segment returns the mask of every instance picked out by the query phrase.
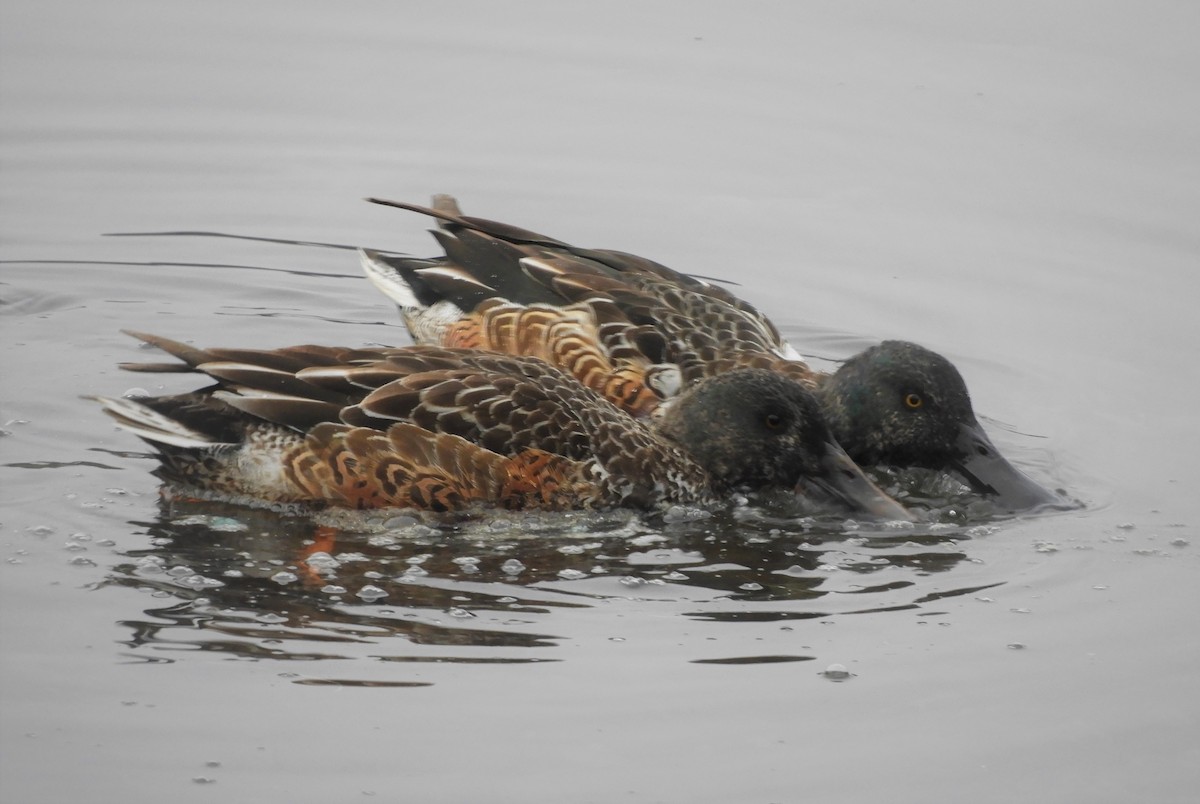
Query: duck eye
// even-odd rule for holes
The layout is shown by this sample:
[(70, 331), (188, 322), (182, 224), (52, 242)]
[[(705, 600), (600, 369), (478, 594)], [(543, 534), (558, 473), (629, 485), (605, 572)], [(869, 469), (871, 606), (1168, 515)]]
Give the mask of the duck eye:
[(923, 398), (917, 394), (913, 393), (910, 393), (905, 396), (904, 401), (906, 406), (911, 409), (917, 409), (923, 406)]
[(770, 413), (764, 417), (764, 424), (768, 430), (777, 431), (783, 428), (784, 422), (783, 417), (778, 414)]

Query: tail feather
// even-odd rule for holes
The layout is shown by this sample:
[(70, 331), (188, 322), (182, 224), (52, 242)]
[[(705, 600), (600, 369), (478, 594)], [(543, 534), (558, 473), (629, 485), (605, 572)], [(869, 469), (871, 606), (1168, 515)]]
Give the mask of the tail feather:
[(91, 398), (101, 404), (105, 413), (115, 420), (119, 427), (153, 443), (163, 444), (188, 449), (210, 448), (219, 442), (210, 435), (191, 428), (176, 420), (160, 413), (136, 400), (96, 396)]

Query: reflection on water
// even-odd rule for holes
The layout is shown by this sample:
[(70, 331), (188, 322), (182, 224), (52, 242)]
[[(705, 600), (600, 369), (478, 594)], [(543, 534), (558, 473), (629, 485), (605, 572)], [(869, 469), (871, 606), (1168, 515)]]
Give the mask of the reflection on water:
[[(516, 515), (499, 512), (454, 522), (427, 522), (396, 514), (355, 515), (352, 526), (222, 503), (163, 499), (155, 521), (131, 524), (148, 534), (151, 548), (127, 553), (112, 572), (111, 583), (140, 590), (154, 599), (142, 616), (122, 622), (131, 631), (127, 644), (141, 660), (169, 660), (171, 651), (213, 651), (248, 659), (306, 660), (367, 658), (392, 662), (530, 663), (556, 660), (555, 614), (616, 600), (647, 601), (692, 621), (773, 622), (919, 608), (943, 596), (974, 593), (1003, 579), (931, 591), (922, 579), (950, 572), (967, 560), (970, 540), (997, 529), (985, 517), (949, 503), (926, 512), (926, 523), (858, 523), (837, 517), (796, 516), (785, 504), (745, 505), (714, 514), (676, 510), (651, 518), (627, 512)], [(753, 661), (800, 661), (810, 656), (764, 656)]]

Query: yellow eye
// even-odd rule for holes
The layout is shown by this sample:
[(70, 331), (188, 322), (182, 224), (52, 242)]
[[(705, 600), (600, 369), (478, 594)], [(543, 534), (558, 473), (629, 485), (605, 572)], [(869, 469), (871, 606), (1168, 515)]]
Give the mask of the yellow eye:
[(918, 409), (923, 405), (923, 401), (922, 397), (914, 393), (908, 393), (905, 398), (904, 401), (907, 407), (911, 409)]

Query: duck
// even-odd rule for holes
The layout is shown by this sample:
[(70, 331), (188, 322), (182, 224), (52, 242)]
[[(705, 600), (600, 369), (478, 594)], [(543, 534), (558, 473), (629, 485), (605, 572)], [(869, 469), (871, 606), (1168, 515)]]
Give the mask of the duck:
[(727, 504), (736, 492), (788, 491), (808, 500), (830, 501), (883, 519), (913, 521), (913, 515), (881, 491), (837, 445), (810, 390), (775, 373), (753, 368), (731, 371), (694, 385), (657, 419), (636, 418), (562, 370), (537, 357), (441, 346), (358, 348), (305, 345), (270, 350), (203, 348), (148, 333), (128, 331), (130, 335), (169, 354), (173, 362), (121, 364), (123, 369), (142, 372), (195, 372), (212, 384), (185, 394), (136, 398), (94, 397), (117, 425), (155, 447), (160, 463), (155, 473), (178, 494), (254, 504), (357, 509), (399, 508), (453, 514), (483, 508), (557, 511), (622, 507), (658, 511), (677, 505), (714, 507)]
[(427, 215), (439, 223), (432, 232), (444, 254), (424, 259), (360, 248), (361, 267), (374, 286), (395, 303), (414, 342), (534, 355), (560, 368), (635, 417), (653, 417), (670, 408), (683, 392), (710, 378), (748, 367), (782, 375), (814, 393), (836, 439), (858, 465), (932, 469), (952, 476), (1000, 510), (1018, 512), (1062, 504), (1062, 498), (1021, 472), (1001, 454), (978, 421), (963, 376), (949, 359), (916, 343), (889, 339), (856, 354), (831, 373), (814, 370), (763, 313), (713, 280), (681, 273), (649, 259), (620, 251), (584, 248), (527, 229), (463, 214), (453, 196), (439, 195), (427, 206), (375, 197), (367, 202)]

